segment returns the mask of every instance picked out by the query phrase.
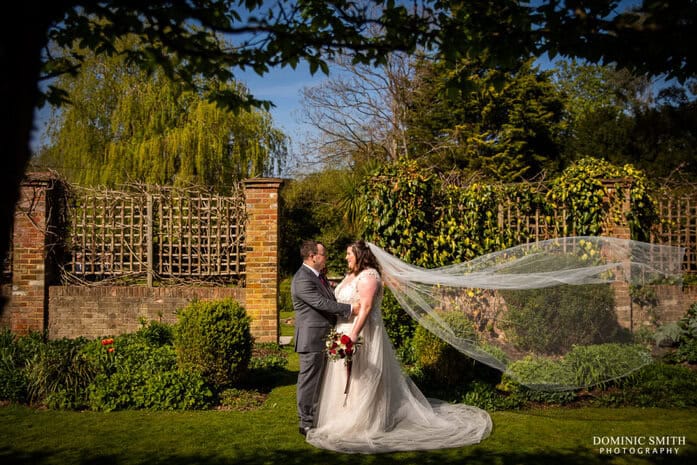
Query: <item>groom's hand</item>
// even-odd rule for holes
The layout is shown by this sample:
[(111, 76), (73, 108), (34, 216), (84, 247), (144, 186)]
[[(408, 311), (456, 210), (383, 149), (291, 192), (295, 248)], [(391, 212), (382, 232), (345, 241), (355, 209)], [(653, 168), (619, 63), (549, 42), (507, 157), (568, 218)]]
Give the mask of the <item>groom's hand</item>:
[(358, 302), (354, 302), (352, 305), (352, 314), (354, 315), (358, 315), (360, 308), (360, 303)]

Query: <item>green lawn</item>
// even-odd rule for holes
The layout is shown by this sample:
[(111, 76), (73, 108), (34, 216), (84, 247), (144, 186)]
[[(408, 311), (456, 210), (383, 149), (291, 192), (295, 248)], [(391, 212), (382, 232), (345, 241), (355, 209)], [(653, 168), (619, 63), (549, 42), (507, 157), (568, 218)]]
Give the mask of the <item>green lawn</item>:
[(285, 323), (290, 319), (294, 319), (295, 312), (280, 312), (279, 318), (280, 322), (280, 336), (294, 336), (294, 325)]
[[(36, 410), (18, 406), (0, 407), (0, 463), (27, 465), (62, 464), (161, 464), (165, 465), (196, 464), (351, 464), (356, 462), (382, 464), (492, 465), (499, 464), (568, 464), (577, 465), (610, 464), (692, 464), (697, 458), (697, 410), (568, 408), (556, 408), (492, 413), (494, 428), (492, 435), (478, 446), (431, 452), (387, 454), (357, 457), (318, 450), (307, 444), (297, 432), (294, 383), (297, 370), (297, 357), (292, 354), (287, 372), (274, 378), (268, 398), (261, 408), (245, 412), (233, 411), (169, 412), (129, 411), (107, 413)], [(685, 436), (688, 444), (681, 447), (678, 455), (602, 455), (594, 443), (594, 436), (628, 436), (632, 437)]]

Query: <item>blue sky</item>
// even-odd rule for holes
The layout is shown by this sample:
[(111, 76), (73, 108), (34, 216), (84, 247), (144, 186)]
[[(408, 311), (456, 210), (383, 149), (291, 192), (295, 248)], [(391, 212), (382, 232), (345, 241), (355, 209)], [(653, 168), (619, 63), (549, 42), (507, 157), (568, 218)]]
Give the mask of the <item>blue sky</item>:
[(251, 70), (244, 72), (235, 71), (235, 75), (237, 79), (245, 84), (256, 98), (272, 101), (275, 106), (270, 110), (276, 126), (289, 136), (295, 144), (308, 131), (312, 129), (308, 126), (300, 123), (301, 97), (302, 88), (316, 85), (329, 77), (319, 71), (313, 76), (309, 71), (309, 66), (300, 62), (295, 70), (289, 67), (273, 69), (264, 76), (259, 76)]

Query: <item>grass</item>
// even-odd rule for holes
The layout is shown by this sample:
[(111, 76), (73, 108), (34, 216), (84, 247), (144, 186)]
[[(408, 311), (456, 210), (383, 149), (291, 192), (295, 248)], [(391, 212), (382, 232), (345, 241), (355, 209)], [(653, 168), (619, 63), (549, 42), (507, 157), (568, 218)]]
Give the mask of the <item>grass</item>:
[[(495, 429), (490, 437), (477, 446), (438, 451), (386, 454), (356, 457), (319, 450), (307, 444), (298, 433), (295, 409), (295, 379), (297, 375), (297, 355), (290, 353), (288, 369), (265, 380), (271, 391), (261, 408), (248, 411), (221, 410), (181, 412), (126, 411), (106, 413), (39, 410), (13, 405), (0, 407), (0, 463), (21, 465), (94, 464), (106, 465), (261, 464), (340, 464), (359, 463), (395, 465), (420, 464), (457, 465), (569, 464), (573, 465), (616, 464), (676, 464), (693, 463), (697, 457), (697, 410), (642, 409), (638, 408), (555, 408), (491, 413)], [(685, 436), (687, 443), (676, 456), (663, 454), (650, 456), (601, 454), (593, 441), (594, 436)]]
[(296, 313), (292, 311), (288, 311), (286, 312), (280, 312), (279, 318), (280, 320), (280, 336), (294, 336), (294, 325), (285, 323), (290, 319), (293, 319)]

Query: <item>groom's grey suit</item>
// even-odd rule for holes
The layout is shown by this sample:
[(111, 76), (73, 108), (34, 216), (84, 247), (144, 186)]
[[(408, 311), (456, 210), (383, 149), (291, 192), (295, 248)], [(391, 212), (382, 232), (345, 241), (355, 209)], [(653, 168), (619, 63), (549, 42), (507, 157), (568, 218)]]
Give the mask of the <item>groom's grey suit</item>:
[(351, 304), (337, 303), (332, 289), (325, 285), (309, 266), (303, 264), (294, 276), (291, 286), (291, 292), (295, 315), (295, 351), (299, 353), (300, 363), (300, 369), (297, 386), (297, 396), (298, 412), (301, 430), (312, 427), (316, 408), (321, 377), (326, 361), (326, 357), (324, 353), (325, 341), (330, 329), (335, 325), (337, 314), (346, 318), (351, 316), (352, 309)]

